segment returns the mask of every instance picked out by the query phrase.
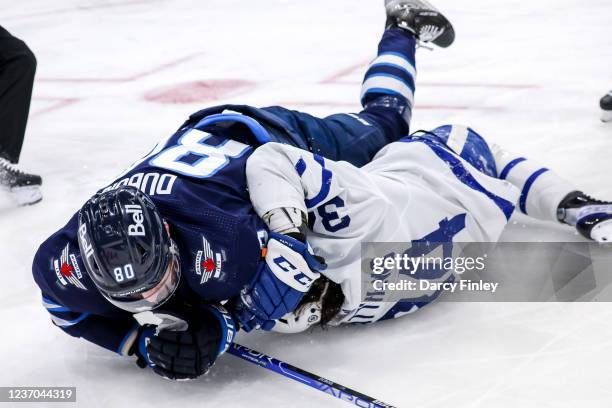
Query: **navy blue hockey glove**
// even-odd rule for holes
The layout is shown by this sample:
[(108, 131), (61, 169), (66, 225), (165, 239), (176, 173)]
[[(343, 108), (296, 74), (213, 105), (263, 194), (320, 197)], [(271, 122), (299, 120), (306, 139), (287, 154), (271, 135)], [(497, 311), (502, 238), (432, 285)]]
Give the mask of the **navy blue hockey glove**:
[[(233, 320), (229, 314), (221, 306), (211, 306), (199, 310), (186, 318), (170, 314), (150, 312), (154, 319), (149, 316), (143, 319), (148, 320), (140, 333), (136, 354), (139, 358), (137, 363), (141, 366), (148, 365), (159, 375), (167, 379), (176, 380), (187, 380), (194, 379), (208, 372), (218, 357), (226, 351), (232, 343), (236, 330)], [(137, 318), (142, 324), (142, 319)]]
[(293, 311), (298, 305), (315, 280), (319, 278), (321, 271), (325, 270), (326, 266), (323, 259), (314, 255), (307, 244), (303, 235), (295, 233), (287, 235), (271, 232), (267, 247), (265, 260), (251, 284), (243, 290), (235, 308), (235, 314), (243, 329), (248, 332), (256, 328), (267, 330), (272, 329), (276, 320)]

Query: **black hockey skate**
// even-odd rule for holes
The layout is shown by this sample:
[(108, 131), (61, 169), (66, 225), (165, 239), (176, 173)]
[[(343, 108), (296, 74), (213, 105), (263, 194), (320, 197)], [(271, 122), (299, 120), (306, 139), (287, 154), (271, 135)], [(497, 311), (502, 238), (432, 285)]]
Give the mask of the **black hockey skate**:
[(19, 205), (29, 205), (34, 204), (42, 200), (42, 195), (40, 189), (42, 182), (41, 176), (26, 173), (20, 170), (13, 164), (4, 158), (0, 158), (0, 187), (9, 190)]
[(449, 46), (454, 42), (455, 36), (455, 32), (451, 24), (446, 17), (425, 0), (385, 0), (385, 5), (387, 16), (387, 28), (395, 26), (411, 32), (423, 43), (431, 42), (440, 47), (445, 48)]
[(579, 191), (576, 191), (569, 194), (560, 204), (557, 211), (557, 218), (562, 222), (575, 227), (580, 234), (589, 239), (602, 243), (612, 242), (612, 202), (608, 202), (595, 199)]
[(612, 91), (611, 91), (603, 97), (600, 101), (600, 106), (602, 110), (602, 115), (601, 120), (604, 122), (612, 122)]

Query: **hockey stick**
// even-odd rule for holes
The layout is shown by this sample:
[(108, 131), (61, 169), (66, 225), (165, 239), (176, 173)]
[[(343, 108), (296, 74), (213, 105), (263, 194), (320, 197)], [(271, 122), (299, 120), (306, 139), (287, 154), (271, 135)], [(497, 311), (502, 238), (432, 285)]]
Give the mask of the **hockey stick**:
[(244, 346), (233, 343), (227, 351), (231, 354), (242, 359), (275, 372), (286, 377), (304, 384), (359, 407), (370, 408), (394, 408), (394, 406), (383, 402), (339, 384), (296, 367), (272, 357)]

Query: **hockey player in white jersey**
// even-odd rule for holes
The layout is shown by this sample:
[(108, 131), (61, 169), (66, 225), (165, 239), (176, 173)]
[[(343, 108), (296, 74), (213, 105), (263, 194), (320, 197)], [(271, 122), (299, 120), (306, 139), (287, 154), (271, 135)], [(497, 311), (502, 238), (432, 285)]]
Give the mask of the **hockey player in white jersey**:
[[(316, 255), (325, 259), (328, 268), (320, 273), (326, 278), (315, 284), (320, 275), (312, 270), (304, 280), (286, 273), (291, 269), (267, 259), (272, 270), (294, 289), (309, 293), (295, 311), (272, 323), (259, 321), (259, 326), (282, 332), (299, 332), (315, 324), (367, 323), (397, 317), (417, 310), (439, 295), (433, 290), (431, 300), (405, 299), (399, 302), (364, 302), (361, 298), (361, 242), (496, 242), (515, 210), (537, 219), (572, 226), (585, 238), (604, 243), (612, 240), (612, 203), (596, 200), (577, 190), (572, 184), (545, 167), (489, 143), (470, 127), (446, 124), (431, 131), (420, 131), (384, 147), (371, 162), (360, 169), (346, 162), (335, 162), (285, 145), (270, 143), (257, 150), (247, 161), (247, 177), (251, 200), (257, 213), (266, 221), (272, 232), (304, 234)], [(388, 14), (402, 20), (402, 13), (412, 1), (386, 1)], [(363, 95), (377, 86), (365, 80)], [(437, 279), (444, 282), (454, 271), (449, 271)], [(413, 94), (404, 90), (406, 99), (412, 100)], [(408, 67), (410, 61), (392, 61)], [(299, 271), (308, 270), (308, 264), (298, 266)], [(371, 66), (381, 65), (380, 57)], [(269, 248), (275, 245), (273, 236), (269, 243)], [(249, 303), (249, 293), (242, 300)]]
[[(334, 162), (289, 146), (273, 143), (267, 144), (252, 155), (247, 162), (247, 177), (251, 199), (257, 212), (268, 223), (271, 230), (285, 233), (302, 231), (316, 254), (326, 260), (327, 268), (322, 274), (341, 288), (342, 294), (334, 293), (328, 282), (318, 293), (319, 298), (310, 298), (292, 313), (277, 321), (273, 329), (282, 332), (298, 332), (322, 320), (327, 324), (366, 323), (395, 317), (418, 309), (429, 302), (414, 302), (407, 298), (400, 302), (374, 302), (368, 305), (361, 300), (361, 242), (496, 242), (516, 209), (536, 219), (572, 225), (587, 238), (600, 242), (612, 241), (612, 204), (595, 200), (576, 190), (574, 186), (551, 171), (531, 161), (489, 144), (471, 128), (459, 125), (446, 125), (429, 132), (420, 132), (384, 147), (370, 163), (360, 168), (345, 162)], [(344, 298), (340, 310), (336, 309), (331, 317), (322, 302), (335, 303), (326, 295)], [(438, 280), (445, 281), (454, 271), (449, 271)], [(368, 313), (357, 314), (367, 306)]]

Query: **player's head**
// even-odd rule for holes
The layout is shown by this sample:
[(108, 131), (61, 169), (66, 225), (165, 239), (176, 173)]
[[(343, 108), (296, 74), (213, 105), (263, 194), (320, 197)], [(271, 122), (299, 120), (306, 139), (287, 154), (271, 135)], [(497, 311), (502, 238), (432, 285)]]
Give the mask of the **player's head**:
[(169, 235), (168, 229), (152, 200), (145, 194), (133, 187), (124, 186), (113, 190), (97, 194), (87, 201), (80, 211), (78, 237), (81, 254), (88, 274), (103, 296), (117, 307), (135, 313), (156, 308), (170, 298), (178, 286), (180, 278), (180, 262), (176, 247)]

